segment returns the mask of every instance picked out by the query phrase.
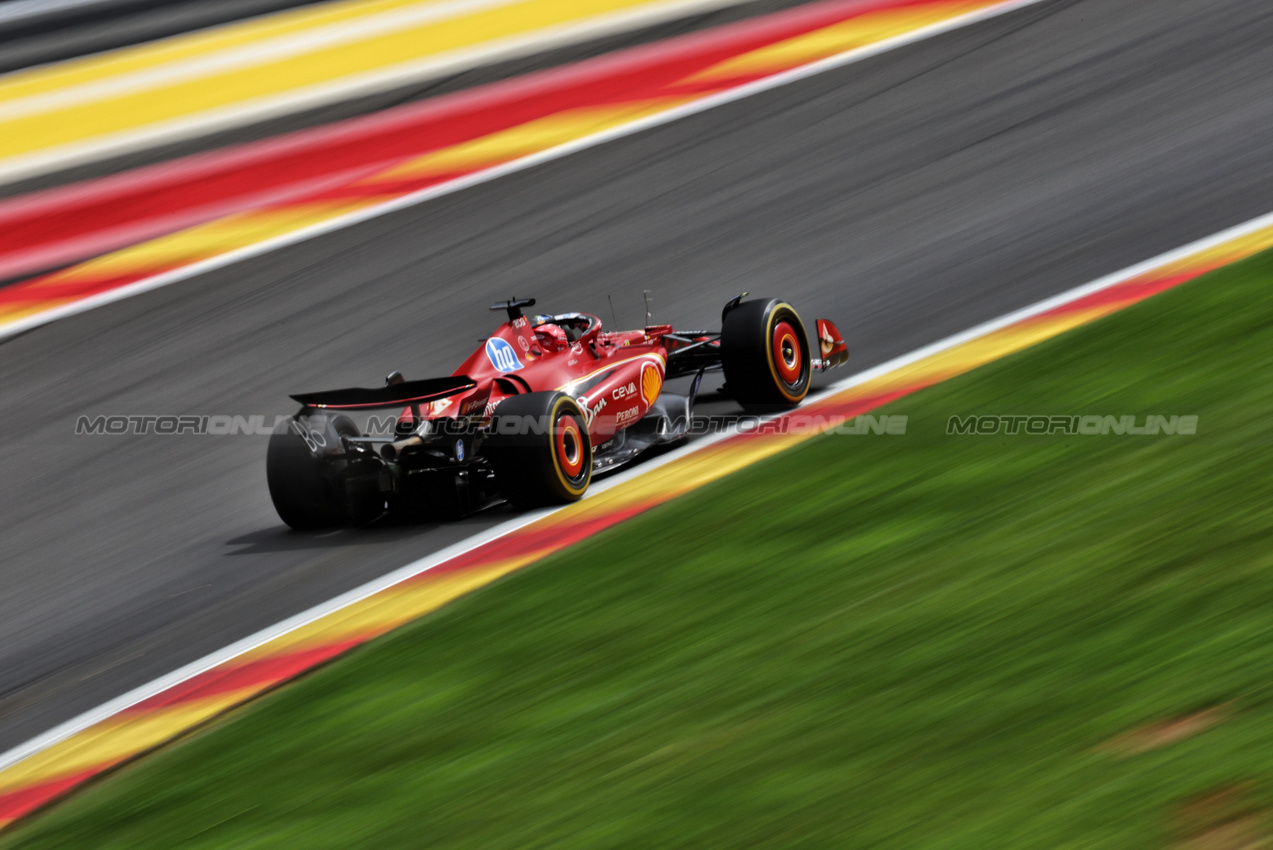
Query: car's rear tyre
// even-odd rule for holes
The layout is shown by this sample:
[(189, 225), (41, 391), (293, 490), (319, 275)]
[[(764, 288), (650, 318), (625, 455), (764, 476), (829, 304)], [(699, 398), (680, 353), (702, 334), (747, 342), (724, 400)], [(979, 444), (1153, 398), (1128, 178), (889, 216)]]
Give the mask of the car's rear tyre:
[(340, 436), (360, 436), (359, 428), (346, 416), (319, 415), (280, 423), (272, 434), (267, 451), (267, 482), (272, 501), (281, 519), (292, 528), (300, 530), (326, 529), (348, 525), (353, 519), (339, 473), (345, 465)]
[(793, 408), (803, 400), (809, 389), (812, 364), (807, 336), (803, 323), (793, 307), (780, 299), (763, 299), (741, 303), (726, 314), (722, 328), (721, 347), (722, 364), (728, 391), (749, 412), (771, 412)]
[(495, 409), (482, 450), (491, 463), (501, 494), (518, 508), (530, 508), (572, 502), (582, 497), (590, 482), (592, 469), (592, 450), (583, 411), (574, 399), (562, 392), (535, 392), (504, 399)]

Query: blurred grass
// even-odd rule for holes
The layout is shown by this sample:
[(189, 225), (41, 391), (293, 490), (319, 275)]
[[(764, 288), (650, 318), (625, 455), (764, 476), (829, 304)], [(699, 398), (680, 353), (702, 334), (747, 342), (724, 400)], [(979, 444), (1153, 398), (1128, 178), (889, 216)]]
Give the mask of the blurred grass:
[[(240, 712), (233, 719), (118, 774), (0, 841), (3, 848), (399, 847), (1164, 847), (1208, 826), (1197, 805), (1184, 817), (1180, 807), (1218, 789), (1238, 788), (1243, 811), (1273, 800), (1273, 571), (1269, 420), (1273, 407), (1273, 257), (1262, 256), (898, 403), (886, 412), (910, 415), (908, 436), (827, 436), (699, 491), (473, 595)], [(973, 413), (1199, 415), (1196, 437), (946, 437), (946, 418)], [(1226, 719), (1210, 729), (1134, 756), (1105, 745), (1130, 730), (1225, 703)]]

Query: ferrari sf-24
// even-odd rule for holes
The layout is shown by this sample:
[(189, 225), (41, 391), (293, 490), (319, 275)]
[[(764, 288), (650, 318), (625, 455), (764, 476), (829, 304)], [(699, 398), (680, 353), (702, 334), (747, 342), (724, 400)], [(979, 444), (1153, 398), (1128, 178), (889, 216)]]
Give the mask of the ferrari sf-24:
[[(804, 324), (793, 307), (780, 299), (743, 300), (746, 292), (724, 306), (721, 330), (680, 330), (652, 323), (639, 330), (603, 331), (599, 317), (585, 313), (525, 316), (534, 299), (513, 299), (490, 307), (507, 312), (507, 320), (448, 377), (408, 380), (395, 370), (380, 387), (344, 389), (292, 395), (303, 407), (275, 430), (267, 450), (267, 483), (274, 506), (285, 524), (301, 530), (366, 524), (387, 515), (424, 518), (462, 516), (505, 500), (522, 509), (570, 502), (582, 498), (594, 474), (627, 463), (649, 449), (686, 439), (700, 382), (706, 373), (721, 371), (726, 379), (722, 391), (751, 413), (768, 413), (796, 407), (808, 392), (812, 373), (846, 363), (849, 352), (834, 323), (817, 319), (817, 358), (812, 355)], [(401, 408), (391, 435), (365, 436), (346, 412)], [(686, 393), (667, 392), (664, 382), (690, 376)]]

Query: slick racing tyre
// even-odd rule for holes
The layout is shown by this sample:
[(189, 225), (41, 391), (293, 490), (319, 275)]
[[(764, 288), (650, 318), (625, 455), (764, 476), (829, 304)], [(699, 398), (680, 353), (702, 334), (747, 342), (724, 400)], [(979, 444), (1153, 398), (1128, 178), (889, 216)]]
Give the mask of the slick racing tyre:
[(584, 415), (577, 402), (566, 394), (554, 391), (529, 393), (504, 399), (495, 409), (482, 450), (491, 463), (500, 490), (506, 499), (519, 508), (530, 508), (571, 502), (580, 499), (589, 485), (592, 469), (592, 452)]
[(805, 327), (793, 307), (780, 299), (763, 299), (740, 303), (725, 315), (721, 339), (721, 356), (727, 391), (749, 412), (773, 412), (795, 407), (803, 400), (809, 389), (812, 364)]
[(300, 530), (326, 529), (350, 524), (354, 519), (340, 475), (346, 464), (340, 436), (360, 436), (359, 428), (348, 417), (318, 414), (298, 417), (279, 424), (272, 435), (267, 449), (267, 482), (272, 501), (281, 519), (290, 527)]

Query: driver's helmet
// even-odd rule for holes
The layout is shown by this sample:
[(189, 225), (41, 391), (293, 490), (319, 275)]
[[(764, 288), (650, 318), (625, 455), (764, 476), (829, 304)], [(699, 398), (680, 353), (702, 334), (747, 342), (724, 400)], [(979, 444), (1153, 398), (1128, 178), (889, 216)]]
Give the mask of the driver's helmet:
[(534, 331), (535, 335), (541, 346), (548, 351), (561, 351), (567, 349), (570, 344), (568, 336), (563, 328), (551, 321), (553, 317), (549, 316), (537, 316)]

